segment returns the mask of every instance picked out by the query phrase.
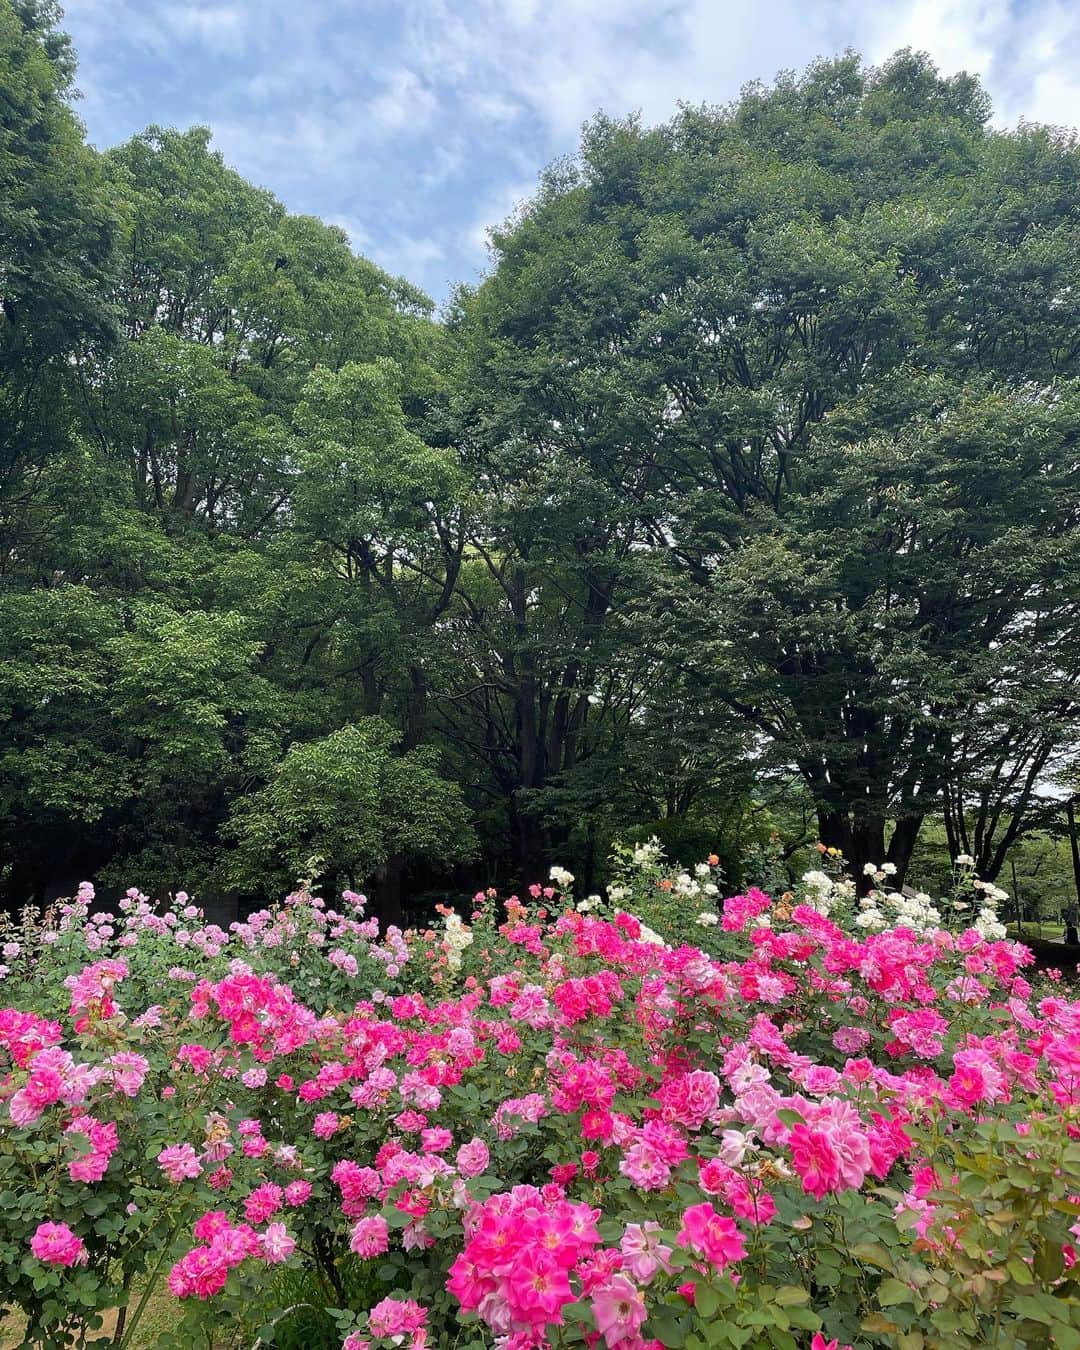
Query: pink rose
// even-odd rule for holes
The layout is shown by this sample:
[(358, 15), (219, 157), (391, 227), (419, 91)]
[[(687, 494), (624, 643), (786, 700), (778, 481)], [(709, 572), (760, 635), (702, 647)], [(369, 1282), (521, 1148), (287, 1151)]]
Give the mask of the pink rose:
[(38, 1226), (30, 1242), (31, 1251), (36, 1258), (50, 1264), (65, 1267), (87, 1263), (88, 1253), (84, 1243), (70, 1228), (67, 1224), (44, 1222)]

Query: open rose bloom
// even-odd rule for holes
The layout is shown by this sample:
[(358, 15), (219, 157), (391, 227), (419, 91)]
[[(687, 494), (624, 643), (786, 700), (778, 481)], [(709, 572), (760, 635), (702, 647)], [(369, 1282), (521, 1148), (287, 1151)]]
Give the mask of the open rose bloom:
[(83, 1264), (87, 1262), (87, 1250), (82, 1240), (64, 1223), (53, 1223), (45, 1222), (38, 1227), (30, 1241), (30, 1250), (36, 1258), (51, 1265), (66, 1267)]

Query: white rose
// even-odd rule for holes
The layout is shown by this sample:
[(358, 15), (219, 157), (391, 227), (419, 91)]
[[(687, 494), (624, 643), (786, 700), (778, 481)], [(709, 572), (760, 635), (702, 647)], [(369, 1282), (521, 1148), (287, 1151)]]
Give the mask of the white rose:
[(829, 876), (823, 872), (819, 871), (809, 871), (803, 875), (802, 881), (808, 888), (826, 892), (832, 889), (833, 882)]

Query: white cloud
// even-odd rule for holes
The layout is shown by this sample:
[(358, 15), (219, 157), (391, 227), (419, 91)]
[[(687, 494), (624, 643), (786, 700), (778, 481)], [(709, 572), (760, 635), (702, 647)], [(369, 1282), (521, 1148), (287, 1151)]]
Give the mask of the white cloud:
[(640, 108), (649, 121), (669, 117), (677, 102), (722, 102), (736, 96), (741, 85), (754, 78), (770, 79), (778, 69), (798, 67), (852, 45), (876, 62), (904, 45), (928, 51), (945, 72), (966, 69), (983, 77), (1006, 119), (1013, 121), (1026, 110), (1058, 120), (1080, 121), (1080, 7), (1068, 0), (1035, 0), (1021, 9), (1004, 0), (902, 0), (885, 6), (859, 0), (810, 3), (780, 0), (754, 6), (720, 0), (551, 0), (542, 5), (526, 0), (406, 0), (410, 50), (428, 78), (457, 86), (492, 111), (528, 106), (560, 143), (572, 142), (581, 123), (601, 107), (615, 115)]
[(914, 0), (907, 4), (872, 11), (874, 18), (864, 41), (868, 58), (879, 61), (903, 45), (928, 51), (946, 74), (962, 69), (979, 76), (994, 100), (996, 123), (1009, 126), (1022, 119), (1076, 126), (1080, 121), (1080, 9), (1071, 4), (1035, 2), (1020, 9), (1003, 0), (951, 0), (943, 5), (930, 0)]
[(446, 144), (440, 144), (430, 141), (425, 144), (421, 153), (422, 157), (419, 172), (420, 181), (429, 189), (439, 187), (458, 176), (468, 163), (468, 148), (462, 137), (455, 137)]
[(517, 119), (523, 112), (522, 104), (518, 100), (496, 90), (465, 90), (463, 96), (471, 111), (487, 121), (505, 125)]
[(370, 256), (374, 241), (367, 228), (353, 216), (340, 213), (332, 213), (323, 217), (326, 223), (337, 227), (344, 231), (348, 239), (353, 252)]
[(798, 63), (830, 48), (824, 9), (786, 0), (755, 7), (712, 0), (675, 0), (660, 6), (653, 0), (551, 0), (542, 6), (523, 1), (477, 0), (467, 5), (446, 0), (409, 0), (410, 45), (423, 71), (506, 105), (529, 108), (545, 122), (550, 134), (569, 148), (583, 122), (601, 107), (615, 115), (640, 108), (651, 121), (668, 117), (678, 100), (713, 101), (731, 97), (748, 78), (771, 75), (778, 66)]
[(997, 123), (1011, 125), (1022, 119), (1080, 125), (1080, 0), (759, 0), (512, 0), (162, 0), (65, 0), (88, 94), (80, 109), (97, 144), (111, 144), (153, 120), (181, 126), (206, 121), (229, 162), (291, 206), (340, 223), (361, 251), (435, 291), (485, 266), (488, 232), (534, 191), (537, 174), (550, 159), (575, 151), (581, 124), (600, 109), (617, 116), (639, 108), (647, 122), (666, 120), (679, 102), (723, 103), (737, 97), (741, 85), (852, 47), (876, 63), (903, 45), (928, 51), (947, 74), (964, 68), (981, 76), (994, 101)]
[(411, 70), (403, 67), (394, 71), (383, 83), (381, 92), (373, 99), (368, 108), (369, 115), (379, 127), (386, 131), (399, 131), (407, 129), (416, 133), (429, 124), (437, 106), (436, 94)]
[(190, 4), (169, 4), (162, 12), (163, 22), (179, 37), (202, 44), (213, 50), (228, 50), (237, 48), (242, 43), (251, 16), (238, 5), (213, 5), (202, 7)]
[[(1080, 94), (1076, 77), (1065, 70), (1052, 65), (1038, 72), (1032, 82), (1029, 95), (1016, 110), (1017, 119), (1022, 116), (1029, 121), (1035, 121), (1074, 129), (1080, 122)], [(1080, 51), (1073, 56), (1074, 63), (1080, 59)]]
[[(412, 237), (405, 234), (379, 239), (367, 253), (370, 258), (386, 271), (394, 275), (401, 275), (411, 280), (428, 273), (435, 265), (445, 263), (447, 256), (446, 248), (442, 242), (432, 237)], [(444, 284), (449, 281), (450, 277), (443, 277)]]
[(914, 0), (910, 3), (886, 7), (869, 7), (865, 31), (866, 53), (872, 61), (880, 61), (902, 46), (929, 51), (941, 68), (949, 72), (965, 69), (971, 72), (989, 73), (996, 54), (1010, 33), (1010, 14), (1007, 0), (954, 0), (944, 4), (936, 0)]

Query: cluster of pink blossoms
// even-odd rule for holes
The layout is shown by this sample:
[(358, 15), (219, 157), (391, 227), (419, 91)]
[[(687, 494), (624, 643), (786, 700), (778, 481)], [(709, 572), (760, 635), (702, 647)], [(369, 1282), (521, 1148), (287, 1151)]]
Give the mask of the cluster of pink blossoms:
[(89, 1115), (76, 1115), (64, 1133), (78, 1137), (86, 1137), (91, 1148), (69, 1162), (68, 1169), (70, 1180), (87, 1183), (100, 1181), (106, 1172), (110, 1159), (119, 1147), (119, 1132), (116, 1122), (102, 1122)]
[(296, 1002), (291, 989), (271, 976), (258, 976), (241, 961), (233, 961), (230, 975), (218, 982), (200, 981), (191, 992), (192, 1016), (203, 1019), (213, 1010), (227, 1023), (233, 1045), (247, 1048), (257, 1061), (267, 1062), (277, 1055), (286, 1055), (308, 1045), (318, 1034), (319, 1020), (311, 1011)]
[(489, 1328), (498, 1336), (521, 1335), (530, 1346), (541, 1343), (548, 1327), (563, 1325), (563, 1307), (579, 1298), (581, 1289), (597, 1285), (592, 1258), (601, 1241), (596, 1224), (601, 1211), (567, 1200), (561, 1187), (553, 1185), (541, 1190), (531, 1186), (518, 1186), (471, 1208), (465, 1218), (465, 1246), (450, 1268), (447, 1286), (466, 1310), (476, 1311)]
[(68, 976), (64, 982), (71, 995), (70, 1015), (75, 1021), (75, 1030), (82, 1030), (88, 1025), (91, 1017), (108, 1018), (114, 1016), (117, 1010), (113, 994), (116, 985), (127, 976), (128, 968), (124, 960), (104, 959), (85, 967), (76, 975)]
[[(313, 1194), (309, 1175), (336, 1188), (338, 1231), (358, 1258), (376, 1260), (392, 1246), (431, 1252), (438, 1208), (463, 1216), (465, 1238), (449, 1270), (447, 1289), (512, 1350), (541, 1346), (581, 1302), (608, 1350), (643, 1350), (650, 1296), (674, 1283), (680, 1266), (709, 1279), (738, 1280), (749, 1237), (765, 1239), (783, 1189), (805, 1204), (889, 1178), (902, 1196), (898, 1216), (922, 1243), (948, 1248), (930, 1194), (947, 1182), (916, 1149), (917, 1123), (937, 1114), (968, 1124), (1027, 1093), (1048, 1111), (1080, 1104), (1080, 1005), (1064, 998), (1033, 999), (1022, 947), (969, 934), (920, 935), (901, 929), (853, 938), (809, 906), (796, 908), (786, 927), (762, 925), (768, 898), (755, 892), (724, 902), (723, 929), (744, 934), (739, 960), (644, 941), (637, 919), (566, 913), (551, 923), (517, 903), (499, 932), (507, 968), (486, 981), (467, 979), (451, 993), (372, 994), (343, 1015), (322, 1015), (304, 1005), (282, 979), (223, 956), (212, 979), (175, 967), (191, 1016), (173, 1023), (171, 1080), (150, 1081), (163, 1103), (188, 1090), (211, 1104), (203, 1139), (184, 1140), (191, 1118), (156, 1158), (169, 1199), (219, 1193), (193, 1230), (196, 1245), (173, 1267), (168, 1285), (179, 1298), (211, 1299), (244, 1261), (287, 1261), (296, 1245), (281, 1217)], [(88, 1186), (101, 1181), (120, 1142), (116, 1123), (107, 1119), (109, 1098), (143, 1092), (150, 1061), (113, 1040), (116, 985), (127, 976), (124, 961), (104, 958), (67, 981), (78, 1058), (62, 1047), (62, 1028), (34, 1014), (0, 1009), (0, 1096), (16, 1129), (53, 1128), (70, 1142), (69, 1177)], [(396, 1296), (370, 1310), (365, 1336), (418, 1350), (426, 1343), (426, 1309)], [(375, 927), (311, 904), (330, 968), (352, 975), (351, 942), (374, 942)], [(307, 899), (233, 928), (246, 953), (290, 942), (304, 932)], [(86, 1248), (65, 1224), (42, 1224), (29, 1243), (34, 1257), (62, 1267), (87, 1260)], [(553, 1165), (521, 1185), (488, 1197), (493, 1175), (537, 1138)], [(619, 1207), (628, 1182), (655, 1214), (680, 1189), (667, 1246), (657, 1222), (626, 1223)], [(521, 1085), (464, 1121), (453, 1089), (480, 1082)], [(208, 926), (181, 942), (186, 910), (162, 931), (208, 958), (229, 939)], [(395, 930), (373, 958), (387, 976), (408, 958), (406, 938)], [(132, 1024), (144, 1039), (174, 1013), (156, 1005)], [(155, 922), (136, 893), (126, 912), (149, 933)], [(281, 1104), (300, 1127), (281, 1141)], [(600, 1237), (603, 1207), (620, 1231)], [(104, 948), (108, 924), (97, 923), (95, 941)], [(840, 1350), (818, 1334), (814, 1350)]]
[(85, 1101), (90, 1091), (105, 1075), (103, 1069), (76, 1062), (71, 1053), (58, 1046), (51, 1046), (34, 1053), (29, 1060), (29, 1073), (26, 1082), (12, 1093), (8, 1102), (8, 1109), (12, 1123), (20, 1128), (34, 1125), (49, 1107), (61, 1103), (66, 1106), (77, 1106)]
[[(658, 1273), (672, 1274), (672, 1249), (661, 1242), (659, 1223), (626, 1224), (618, 1248), (604, 1247), (597, 1224), (602, 1211), (568, 1199), (560, 1186), (553, 1184), (540, 1189), (524, 1184), (472, 1207), (465, 1218), (465, 1246), (451, 1266), (447, 1286), (465, 1310), (474, 1311), (489, 1328), (517, 1350), (549, 1344), (549, 1333), (564, 1324), (564, 1308), (581, 1300), (589, 1305), (599, 1332), (609, 1350), (642, 1350), (647, 1343), (640, 1331), (648, 1315), (644, 1291)], [(686, 1209), (678, 1242), (704, 1261), (703, 1269), (722, 1270), (745, 1256), (745, 1242), (734, 1221), (704, 1203)]]
[(187, 1252), (172, 1268), (168, 1277), (168, 1289), (179, 1298), (195, 1297), (205, 1300), (220, 1292), (224, 1287), (230, 1271), (252, 1256), (270, 1264), (278, 1264), (288, 1260), (297, 1246), (283, 1223), (270, 1223), (260, 1234), (248, 1223), (232, 1225), (224, 1211), (212, 1211), (203, 1215), (194, 1225), (193, 1235), (201, 1243)]
[(396, 1345), (402, 1344), (406, 1336), (411, 1337), (411, 1350), (420, 1350), (426, 1339), (423, 1332), (427, 1319), (427, 1310), (413, 1300), (404, 1299), (388, 1296), (371, 1308), (369, 1316), (369, 1329), (372, 1336), (391, 1340)]
[(720, 1215), (710, 1203), (705, 1202), (689, 1207), (684, 1213), (682, 1227), (678, 1235), (678, 1243), (703, 1257), (708, 1264), (720, 1270), (742, 1259), (745, 1255), (745, 1245), (742, 1235), (734, 1221), (729, 1217)]
[(63, 1030), (60, 1024), (42, 1017), (32, 1012), (24, 1012), (9, 1008), (0, 1010), (0, 1049), (6, 1051), (15, 1065), (22, 1068), (27, 1067), (35, 1054), (44, 1048), (59, 1045), (63, 1039)]

